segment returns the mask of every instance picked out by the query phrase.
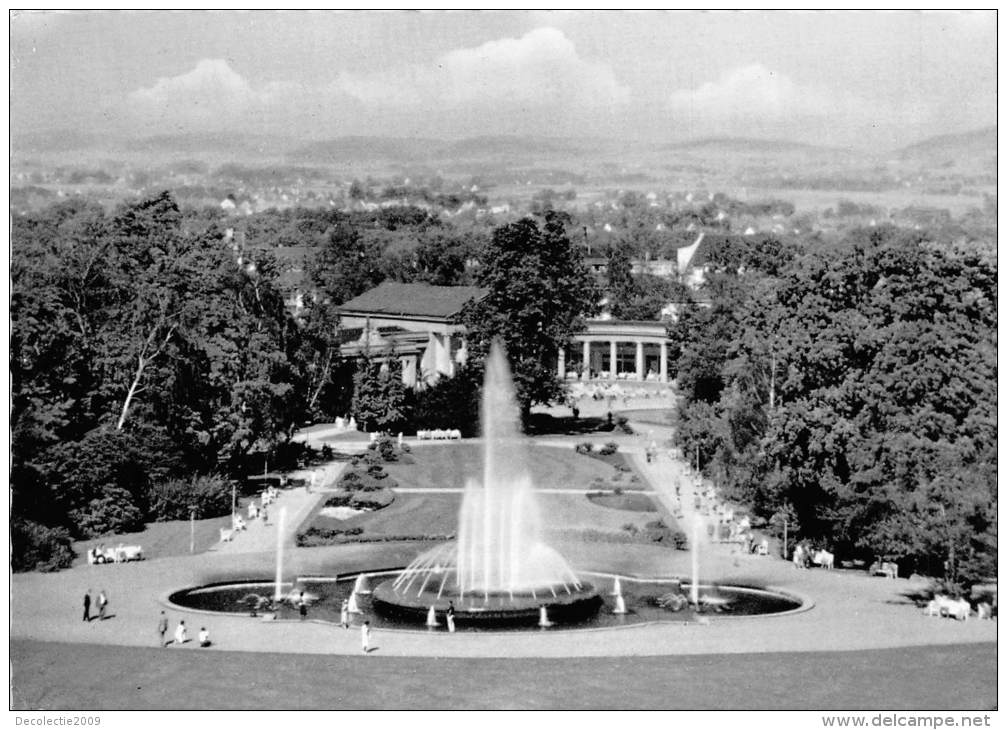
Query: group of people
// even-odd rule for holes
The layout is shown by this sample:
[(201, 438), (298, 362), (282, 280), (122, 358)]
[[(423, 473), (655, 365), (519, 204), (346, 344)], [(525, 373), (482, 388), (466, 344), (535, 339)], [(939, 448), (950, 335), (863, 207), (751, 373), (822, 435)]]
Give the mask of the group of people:
[(86, 592), (83, 599), (83, 621), (90, 622), (94, 618), (100, 621), (104, 621), (108, 616), (106, 615), (108, 604), (108, 598), (104, 588), (100, 591), (95, 603), (97, 607), (97, 614), (93, 617), (90, 612), (92, 604), (91, 589), (89, 588)]
[[(169, 628), (168, 619), (164, 611), (162, 609), (158, 623), (159, 645), (163, 648), (170, 643), (165, 641), (165, 637)], [(173, 640), (176, 645), (183, 645), (189, 641), (188, 637), (187, 628), (184, 620), (180, 620), (174, 633)], [(202, 649), (211, 646), (208, 630), (204, 627), (201, 627), (198, 636), (198, 644)]]

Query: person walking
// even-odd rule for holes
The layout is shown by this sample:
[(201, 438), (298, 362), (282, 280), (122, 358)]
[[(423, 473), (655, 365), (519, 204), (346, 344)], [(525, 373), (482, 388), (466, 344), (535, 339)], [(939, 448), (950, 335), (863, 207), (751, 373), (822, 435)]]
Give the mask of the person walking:
[(83, 621), (90, 622), (91, 618), (90, 616), (91, 596), (90, 589), (87, 589), (83, 599)]
[(108, 603), (108, 599), (103, 588), (99, 593), (98, 600), (98, 618), (100, 622), (106, 619), (106, 608)]
[(349, 606), (348, 599), (344, 599), (342, 602), (340, 614), (340, 622), (341, 626), (345, 629), (349, 628)]
[(362, 649), (363, 653), (368, 654), (370, 649), (370, 642), (371, 630), (369, 621), (365, 621), (361, 627), (361, 633)]
[(160, 639), (160, 647), (164, 649), (165, 643), (165, 635), (168, 629), (168, 621), (164, 611), (162, 609), (158, 623), (158, 631)]
[(184, 620), (180, 620), (175, 632), (174, 639), (176, 644), (181, 645), (187, 642), (187, 630), (185, 626)]
[(300, 620), (304, 621), (307, 617), (307, 602), (303, 591), (301, 591), (299, 598), (299, 606)]

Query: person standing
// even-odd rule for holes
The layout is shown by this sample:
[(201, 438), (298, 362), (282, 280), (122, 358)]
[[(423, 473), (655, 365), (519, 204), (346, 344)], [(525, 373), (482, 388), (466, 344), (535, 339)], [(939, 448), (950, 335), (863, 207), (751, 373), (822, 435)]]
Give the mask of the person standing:
[(91, 619), (90, 614), (91, 596), (90, 589), (87, 590), (83, 599), (83, 621), (90, 622)]
[(106, 619), (106, 608), (108, 603), (108, 599), (104, 590), (103, 589), (99, 592), (98, 601), (98, 618), (100, 622)]
[(455, 624), (454, 620), (455, 614), (455, 609), (453, 603), (453, 601), (449, 601), (449, 606), (446, 612), (446, 621), (449, 633), (455, 633)]
[(348, 600), (344, 599), (341, 606), (340, 617), (340, 622), (341, 626), (345, 629), (349, 628), (349, 609)]
[(299, 606), (300, 620), (304, 621), (307, 617), (307, 602), (303, 591), (301, 591), (299, 598)]
[(160, 647), (164, 649), (165, 643), (165, 635), (168, 629), (168, 621), (164, 611), (162, 609), (158, 623), (158, 631), (160, 639)]
[(368, 654), (370, 649), (370, 640), (371, 630), (369, 621), (365, 621), (361, 627), (361, 633), (362, 649), (363, 653)]
[(185, 626), (184, 620), (181, 619), (176, 629), (174, 639), (176, 644), (181, 645), (187, 642), (187, 630)]

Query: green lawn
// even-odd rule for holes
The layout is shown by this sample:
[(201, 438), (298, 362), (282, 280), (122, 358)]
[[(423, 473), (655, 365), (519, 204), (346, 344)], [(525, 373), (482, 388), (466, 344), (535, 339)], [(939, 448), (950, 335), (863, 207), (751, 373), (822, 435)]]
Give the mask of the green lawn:
[[(469, 478), (482, 479), (482, 444), (464, 443), (425, 445), (412, 450), (413, 464), (405, 465), (393, 463), (386, 465), (386, 469), (399, 483), (400, 487), (421, 488), (437, 487), (462, 489)], [(616, 472), (613, 467), (598, 460), (575, 453), (572, 443), (569, 449), (531, 444), (529, 448), (527, 463), (534, 483), (538, 488), (590, 489), (592, 481), (598, 477), (608, 480)]]
[[(329, 529), (364, 528), (361, 538), (445, 535), (457, 533), (457, 518), (463, 489), (468, 475), (478, 475), (482, 461), (482, 446), (472, 442), (424, 446), (413, 450), (411, 464), (391, 463), (383, 465), (399, 488), (425, 489), (438, 488), (458, 489), (453, 493), (432, 492), (428, 494), (398, 492), (394, 502), (387, 508), (341, 520), (321, 516), (317, 512), (306, 520), (302, 531), (311, 526)], [(605, 460), (577, 454), (575, 450), (532, 445), (528, 462), (535, 483), (538, 487), (584, 490), (583, 494), (538, 493), (540, 512), (546, 529), (561, 531), (565, 537), (574, 537), (578, 530), (595, 536), (600, 532), (625, 536), (624, 526), (631, 524), (641, 529), (658, 516), (655, 512), (624, 511), (593, 503), (586, 496), (594, 478), (604, 478), (608, 488), (616, 485), (609, 480), (617, 473), (610, 463), (624, 463), (619, 453)], [(629, 485), (629, 474), (624, 474), (618, 484), (627, 488), (645, 488), (644, 484)], [(674, 522), (668, 514), (660, 513), (669, 526)]]
[[(186, 520), (164, 522), (148, 523), (143, 531), (110, 535), (92, 539), (74, 542), (74, 549), (77, 554), (73, 565), (86, 564), (86, 550), (102, 544), (107, 548), (122, 543), (128, 545), (142, 545), (146, 559), (190, 554), (190, 522)], [(220, 517), (195, 521), (195, 533), (194, 552), (198, 553), (203, 552), (219, 542), (219, 528), (229, 528), (231, 523), (230, 515)]]
[(992, 644), (902, 648), (864, 651), (558, 659), (471, 659), (382, 657), (381, 649), (394, 643), (395, 634), (375, 632), (372, 643), (378, 649), (369, 656), (270, 654), (11, 641), (11, 708), (15, 710), (330, 710), (378, 709), (753, 710), (884, 710), (937, 711), (952, 708), (982, 713), (997, 707), (997, 646)]
[(433, 493), (429, 494), (399, 493), (392, 504), (383, 509), (355, 516), (345, 521), (317, 515), (309, 522), (311, 526), (330, 529), (346, 529), (361, 527), (365, 530), (361, 537), (366, 538), (395, 536), (410, 537), (429, 535), (439, 536), (453, 534), (457, 531), (457, 516), (461, 499), (461, 494)]

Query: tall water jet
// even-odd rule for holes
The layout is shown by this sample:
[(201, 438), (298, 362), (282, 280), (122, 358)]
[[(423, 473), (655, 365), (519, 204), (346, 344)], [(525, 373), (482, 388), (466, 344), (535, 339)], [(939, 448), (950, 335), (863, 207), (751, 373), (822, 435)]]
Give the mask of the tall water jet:
[(377, 586), (373, 592), (375, 608), (383, 612), (422, 620), (431, 604), (442, 610), (453, 600), (459, 620), (507, 621), (537, 618), (540, 606), (546, 605), (557, 619), (596, 612), (601, 602), (592, 587), (582, 583), (561, 555), (545, 543), (534, 487), (527, 465), (526, 443), (520, 429), (520, 417), (509, 368), (501, 345), (494, 343), (487, 358), (481, 410), (483, 445), (482, 479), (468, 479), (460, 506), (457, 542), (443, 544), (418, 556), (396, 579)]

